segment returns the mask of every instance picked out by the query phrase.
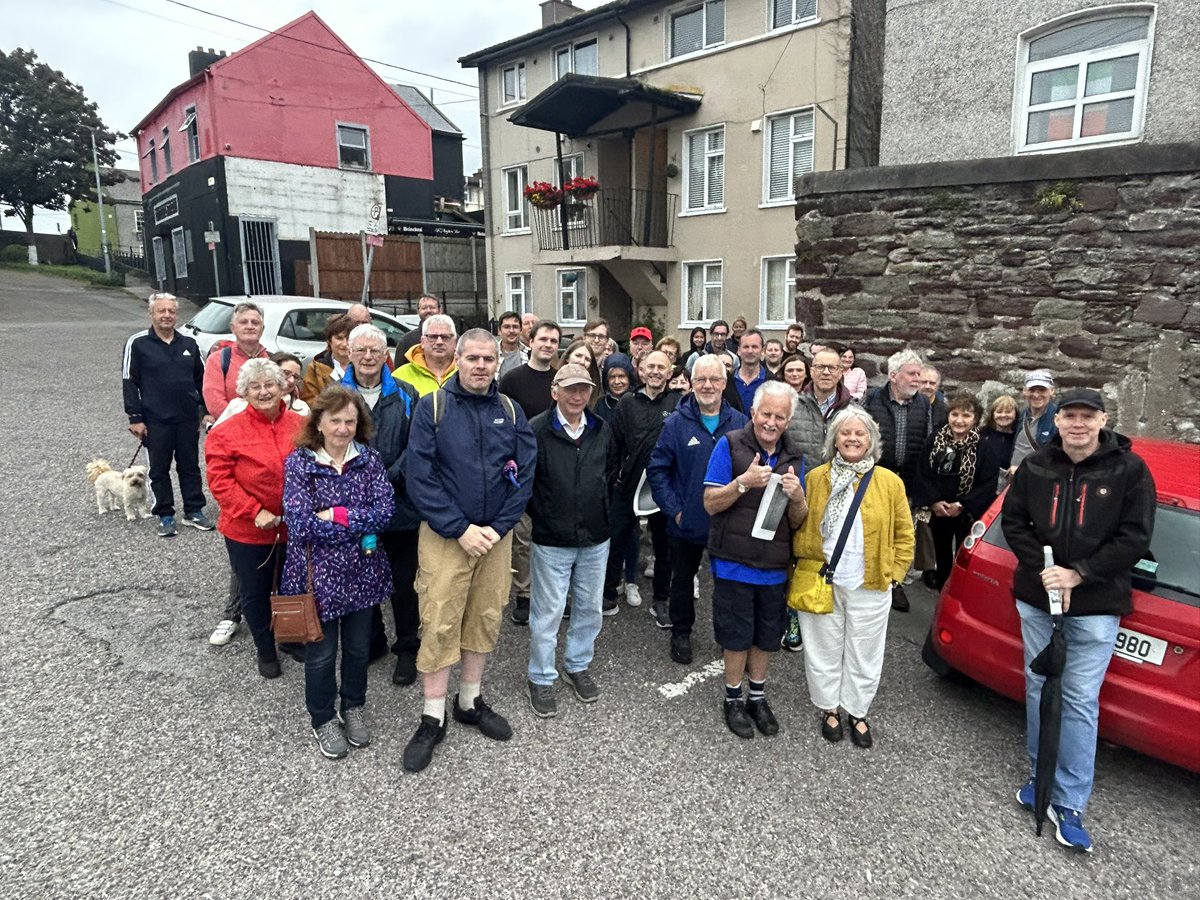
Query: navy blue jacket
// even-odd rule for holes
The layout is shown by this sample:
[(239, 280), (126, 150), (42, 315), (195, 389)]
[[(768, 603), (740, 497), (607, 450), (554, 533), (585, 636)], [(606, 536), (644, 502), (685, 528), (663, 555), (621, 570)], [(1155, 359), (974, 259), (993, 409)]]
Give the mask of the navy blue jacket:
[(131, 424), (198, 421), (203, 408), (202, 391), (204, 362), (195, 339), (177, 332), (169, 344), (157, 336), (152, 328), (130, 336), (125, 346), (122, 369), (122, 384), (125, 410)]
[[(749, 421), (745, 415), (722, 401), (716, 433), (711, 435), (702, 423), (699, 408), (694, 397), (690, 395), (683, 398), (675, 411), (666, 419), (646, 469), (654, 501), (667, 517), (669, 535), (699, 545), (707, 544), (709, 530), (709, 517), (703, 507), (704, 477), (712, 451), (720, 437), (728, 432), (742, 429)], [(679, 512), (683, 513), (679, 525), (674, 519)]]
[[(519, 405), (503, 403), (493, 380), (486, 394), (474, 394), (461, 387), (457, 374), (451, 376), (440, 391), (441, 421), (435, 427), (433, 411), (434, 392), (421, 398), (417, 405), (404, 464), (408, 494), (421, 518), (441, 537), (457, 540), (471, 524), (491, 527), (502, 537), (519, 521), (531, 497), (537, 456), (536, 439)], [(507, 462), (516, 462), (518, 487), (507, 478), (504, 472)]]
[[(376, 431), (369, 445), (379, 453), (395, 495), (395, 509), (386, 531), (411, 531), (418, 529), (420, 517), (407, 494), (404, 473), (404, 465), (413, 413), (419, 397), (414, 387), (406, 382), (397, 381), (384, 365), (382, 372), (381, 393), (371, 414)], [(341, 381), (342, 385), (358, 392), (359, 388), (351, 365), (347, 369)]]

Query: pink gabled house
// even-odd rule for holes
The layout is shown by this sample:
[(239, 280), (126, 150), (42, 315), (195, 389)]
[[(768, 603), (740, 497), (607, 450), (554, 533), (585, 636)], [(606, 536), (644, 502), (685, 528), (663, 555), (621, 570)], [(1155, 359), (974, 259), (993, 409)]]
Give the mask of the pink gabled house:
[[(312, 11), (230, 55), (193, 51), (189, 56), (191, 78), (171, 90), (135, 127), (145, 216), (145, 237), (150, 276), (165, 289), (197, 299), (218, 294), (294, 293), (294, 260), (309, 258), (309, 229), (350, 232), (362, 231), (373, 203), (384, 209), (387, 221), (434, 219), (434, 159), (430, 125), (366, 64)], [(205, 233), (218, 232), (215, 267)]]

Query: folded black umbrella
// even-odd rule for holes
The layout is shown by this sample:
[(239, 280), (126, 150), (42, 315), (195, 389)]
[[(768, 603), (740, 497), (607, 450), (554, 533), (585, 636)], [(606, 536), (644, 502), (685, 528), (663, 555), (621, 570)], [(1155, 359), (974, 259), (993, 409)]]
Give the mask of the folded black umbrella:
[(1038, 753), (1035, 775), (1035, 806), (1036, 832), (1039, 837), (1047, 817), (1047, 810), (1055, 780), (1060, 738), (1062, 710), (1062, 690), (1061, 677), (1065, 667), (1067, 648), (1061, 616), (1053, 616), (1054, 625), (1051, 638), (1047, 645), (1030, 663), (1030, 671), (1044, 677), (1039, 708), (1039, 730)]

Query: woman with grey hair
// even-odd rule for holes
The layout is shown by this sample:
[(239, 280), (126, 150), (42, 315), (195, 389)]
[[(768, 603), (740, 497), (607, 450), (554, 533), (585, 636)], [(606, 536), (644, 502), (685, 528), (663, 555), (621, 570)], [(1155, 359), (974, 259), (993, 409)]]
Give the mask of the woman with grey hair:
[[(845, 710), (852, 740), (858, 747), (869, 748), (874, 741), (866, 717), (880, 681), (893, 582), (902, 580), (913, 558), (914, 534), (904, 484), (896, 474), (876, 465), (882, 451), (879, 428), (868, 412), (853, 404), (840, 411), (831, 422), (824, 448), (826, 462), (807, 476), (808, 517), (793, 537), (793, 557), (830, 566), (834, 610), (826, 614), (800, 613), (807, 680), (812, 701), (822, 712), (822, 735), (833, 743), (844, 737), (841, 712)], [(833, 558), (844, 530), (846, 535), (841, 557)], [(862, 493), (857, 509), (853, 498)]]
[(221, 507), (217, 528), (224, 537), (242, 611), (256, 644), (258, 671), (265, 678), (276, 678), (282, 673), (270, 623), (269, 596), (273, 586), (275, 554), (283, 555), (287, 533), (282, 520), (284, 463), (304, 425), (304, 418), (288, 408), (283, 398), (288, 380), (279, 366), (268, 359), (246, 360), (237, 375), (238, 394), (247, 401), (247, 408), (211, 431), (204, 447), (209, 488)]

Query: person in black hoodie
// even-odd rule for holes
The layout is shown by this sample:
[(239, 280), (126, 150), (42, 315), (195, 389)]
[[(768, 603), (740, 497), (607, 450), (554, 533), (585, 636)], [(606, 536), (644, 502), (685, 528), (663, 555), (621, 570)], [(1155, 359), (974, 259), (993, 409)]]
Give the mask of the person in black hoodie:
[[(607, 356), (601, 369), (601, 375), (605, 392), (596, 403), (593, 410), (599, 418), (609, 421), (614, 413), (620, 401), (631, 389), (636, 380), (635, 370), (632, 361), (626, 354), (615, 352)], [(617, 374), (613, 377), (614, 369)]]
[[(617, 610), (616, 595), (623, 565), (627, 565), (626, 555), (620, 551), (638, 537), (638, 517), (634, 514), (633, 505), (640, 483), (665, 420), (676, 408), (681, 395), (666, 388), (671, 372), (669, 357), (661, 351), (652, 351), (643, 358), (640, 370), (642, 385), (638, 390), (623, 397), (609, 421), (612, 428), (612, 451), (615, 457), (612, 509), (612, 541), (603, 592), (605, 615), (613, 615)], [(670, 554), (665, 514), (657, 512), (648, 517), (655, 557), (652, 612), (659, 627), (669, 628)], [(626, 601), (631, 607), (641, 606), (640, 592), (636, 583), (637, 566), (635, 561), (632, 576), (626, 567)]]
[[(1050, 798), (1050, 813), (1060, 844), (1089, 853), (1093, 843), (1081, 820), (1093, 786), (1100, 689), (1114, 648), (1121, 617), (1132, 612), (1131, 570), (1149, 551), (1156, 505), (1156, 489), (1149, 470), (1125, 437), (1105, 428), (1108, 419), (1100, 392), (1077, 388), (1063, 394), (1054, 418), (1059, 433), (1018, 467), (1003, 506), (1002, 530), (1018, 562), (1012, 585), (1021, 622), (1025, 666), (1027, 737), (1031, 778), (1017, 793), (1018, 802), (1033, 811), (1040, 726), (1040, 700), (1044, 677), (1031, 671), (1029, 665), (1050, 641), (1054, 625), (1053, 608), (1048, 592), (1060, 592), (1063, 633), (1067, 643), (1066, 665), (1062, 674), (1062, 718), (1056, 771)], [(1052, 551), (1053, 563), (1045, 564), (1044, 547)]]

